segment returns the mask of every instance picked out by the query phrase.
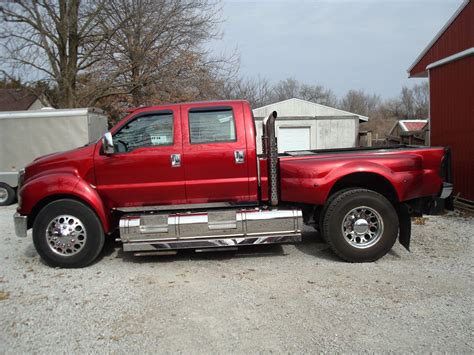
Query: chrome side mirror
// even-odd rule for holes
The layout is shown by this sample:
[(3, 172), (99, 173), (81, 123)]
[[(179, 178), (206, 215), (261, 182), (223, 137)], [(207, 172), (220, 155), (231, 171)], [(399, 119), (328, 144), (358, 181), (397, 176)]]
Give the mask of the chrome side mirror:
[(114, 154), (115, 150), (114, 147), (112, 134), (109, 132), (107, 132), (103, 135), (102, 140), (103, 152), (107, 155)]

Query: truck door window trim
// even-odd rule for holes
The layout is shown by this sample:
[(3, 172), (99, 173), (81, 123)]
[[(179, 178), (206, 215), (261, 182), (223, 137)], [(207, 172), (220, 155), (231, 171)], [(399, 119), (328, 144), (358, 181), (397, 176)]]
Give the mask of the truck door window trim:
[[(216, 106), (214, 107), (194, 108), (188, 109), (188, 123), (189, 139), (189, 143), (193, 145), (198, 144), (230, 143), (237, 141), (237, 134), (235, 118), (234, 112), (232, 107), (228, 106)], [(210, 132), (204, 132), (204, 136), (197, 139), (197, 142), (195, 137), (193, 142), (193, 136), (197, 134), (197, 132), (193, 131), (192, 114), (209, 113), (218, 113), (220, 112), (229, 112), (231, 116), (229, 122), (229, 139), (225, 138), (221, 139), (206, 139), (205, 134)], [(225, 118), (216, 118), (220, 123), (224, 123), (226, 121), (220, 121)], [(221, 132), (213, 132), (214, 134), (219, 133), (223, 133)], [(200, 126), (195, 127), (201, 129)], [(197, 125), (201, 124), (200, 121)], [(198, 135), (201, 135), (200, 131)]]
[(171, 115), (171, 131), (169, 135), (171, 142), (163, 144), (153, 144), (153, 139), (150, 134), (150, 144), (148, 145), (138, 146), (132, 149), (117, 153), (129, 153), (137, 149), (144, 148), (153, 148), (151, 149), (162, 147), (169, 147), (175, 145), (175, 139), (174, 135), (175, 131), (174, 127), (175, 123), (175, 116), (173, 110), (163, 110), (157, 111), (145, 112), (138, 114), (130, 120), (117, 131), (113, 134), (114, 139), (125, 129), (138, 120), (145, 117), (152, 116), (158, 116), (157, 121), (159, 116), (167, 116)]

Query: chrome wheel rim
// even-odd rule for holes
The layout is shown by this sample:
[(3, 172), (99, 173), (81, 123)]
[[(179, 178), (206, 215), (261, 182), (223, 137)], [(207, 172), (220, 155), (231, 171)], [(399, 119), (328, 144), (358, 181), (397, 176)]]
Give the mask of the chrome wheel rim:
[(82, 222), (76, 217), (69, 215), (60, 215), (51, 220), (46, 229), (46, 239), (48, 245), (53, 252), (62, 256), (71, 256), (77, 254), (84, 248), (87, 238), (87, 232)]
[(2, 187), (0, 187), (0, 203), (3, 203), (7, 201), (8, 197), (8, 192), (6, 188)]
[(344, 217), (341, 228), (344, 238), (344, 240), (352, 246), (361, 249), (371, 247), (379, 241), (384, 229), (383, 220), (378, 212), (372, 208), (365, 206), (360, 206), (349, 211)]

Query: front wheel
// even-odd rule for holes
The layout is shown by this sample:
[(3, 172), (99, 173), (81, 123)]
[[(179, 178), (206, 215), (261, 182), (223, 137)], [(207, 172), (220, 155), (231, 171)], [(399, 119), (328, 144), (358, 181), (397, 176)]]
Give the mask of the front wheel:
[(53, 202), (45, 206), (39, 213), (35, 219), (33, 227), (33, 239), (35, 247), (38, 253), (49, 265), (67, 268), (73, 268), (84, 267), (90, 264), (99, 254), (103, 247), (105, 239), (101, 223), (94, 211), (84, 204), (78, 201), (67, 199), (61, 199)]
[(344, 260), (351, 262), (365, 262), (374, 261), (385, 255), (393, 246), (398, 235), (398, 217), (394, 207), (384, 196), (374, 191), (363, 189), (350, 189), (339, 194), (329, 202), (323, 217), (323, 236), (333, 251)]

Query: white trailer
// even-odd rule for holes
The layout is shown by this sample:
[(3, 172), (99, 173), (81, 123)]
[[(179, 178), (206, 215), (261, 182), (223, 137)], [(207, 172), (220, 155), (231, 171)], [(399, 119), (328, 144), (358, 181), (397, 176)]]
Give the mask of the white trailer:
[(0, 206), (14, 203), (19, 171), (37, 157), (52, 153), (73, 149), (98, 140), (107, 130), (107, 116), (99, 109), (92, 108), (62, 109), (44, 108), (40, 110), (22, 111), (0, 112)]

